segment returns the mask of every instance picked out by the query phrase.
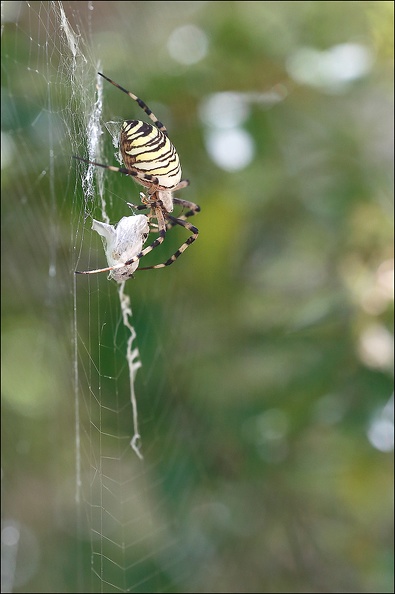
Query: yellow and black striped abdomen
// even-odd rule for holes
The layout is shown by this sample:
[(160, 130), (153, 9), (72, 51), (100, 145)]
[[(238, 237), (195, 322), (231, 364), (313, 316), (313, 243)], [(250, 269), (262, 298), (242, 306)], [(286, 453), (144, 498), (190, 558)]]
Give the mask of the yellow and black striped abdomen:
[[(167, 189), (172, 189), (181, 181), (181, 168), (179, 158), (176, 149), (167, 136), (157, 128), (145, 122), (134, 120), (123, 122), (120, 139), (120, 148), (125, 167), (139, 173), (152, 175), (158, 178), (160, 186)], [(147, 187), (153, 185), (148, 182), (135, 178), (136, 181)]]

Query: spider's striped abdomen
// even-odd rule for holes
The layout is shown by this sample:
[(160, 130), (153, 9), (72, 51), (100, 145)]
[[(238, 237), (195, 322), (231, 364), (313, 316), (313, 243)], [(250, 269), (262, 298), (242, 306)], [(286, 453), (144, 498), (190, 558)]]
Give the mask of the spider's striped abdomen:
[[(148, 174), (158, 178), (160, 187), (171, 190), (181, 181), (181, 168), (179, 158), (176, 149), (167, 136), (157, 128), (145, 122), (134, 120), (123, 122), (120, 139), (120, 148), (125, 167), (143, 174)], [(147, 181), (136, 178), (136, 181), (148, 188), (152, 185)]]

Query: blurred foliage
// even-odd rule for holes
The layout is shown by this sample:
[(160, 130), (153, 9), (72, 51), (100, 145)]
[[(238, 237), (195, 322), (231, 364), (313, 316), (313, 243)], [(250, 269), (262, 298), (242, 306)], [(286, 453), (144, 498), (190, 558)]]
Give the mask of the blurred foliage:
[[(393, 4), (388, 2), (97, 2), (45, 3), (6, 3), (2, 50), (3, 391), (3, 531), (5, 574), (15, 592), (73, 591), (200, 592), (393, 592), (392, 541), (393, 415), (392, 411), (393, 239)], [(74, 269), (105, 265), (100, 239), (92, 234), (87, 214), (101, 218), (99, 198), (85, 209), (80, 179), (85, 170), (70, 159), (72, 154), (86, 155), (86, 124), (94, 94), (97, 68), (143, 98), (167, 126), (192, 185), (181, 194), (203, 208), (194, 222), (200, 229), (199, 239), (171, 268), (138, 273), (128, 286), (142, 365), (135, 381), (145, 462), (141, 465), (130, 449), (131, 423), (127, 366), (124, 356), (128, 334), (122, 327), (116, 285), (100, 276), (74, 279)], [(204, 120), (204, 101), (223, 92), (240, 93), (247, 115), (237, 128), (251, 144), (252, 158), (241, 168), (225, 168), (214, 158), (210, 142), (224, 130)], [(124, 201), (136, 201), (140, 189), (123, 176), (104, 172), (111, 221), (128, 214)], [(179, 60), (169, 55), (169, 38), (186, 24), (203, 33), (207, 48), (201, 59), (187, 64), (188, 48)], [(111, 510), (118, 487), (123, 517), (122, 536), (113, 534), (99, 545), (91, 535), (101, 509)], [(325, 72), (332, 49), (349, 44), (365, 51), (365, 71), (345, 79), (346, 63)], [(129, 99), (108, 85), (104, 87), (104, 119), (143, 117)], [(89, 485), (81, 502), (75, 502), (76, 395), (80, 397), (82, 482)], [(185, 240), (183, 229), (174, 229), (146, 263), (163, 261)], [(114, 161), (109, 135), (103, 139), (107, 162)], [(104, 488), (96, 494), (93, 477), (102, 476)], [(66, 37), (62, 9), (75, 35)], [(122, 566), (122, 583), (111, 559)], [(107, 584), (96, 578), (94, 571), (102, 571)], [(86, 60), (74, 52), (73, 39)], [(314, 63), (322, 70), (314, 80)], [(190, 47), (201, 38), (190, 36)]]

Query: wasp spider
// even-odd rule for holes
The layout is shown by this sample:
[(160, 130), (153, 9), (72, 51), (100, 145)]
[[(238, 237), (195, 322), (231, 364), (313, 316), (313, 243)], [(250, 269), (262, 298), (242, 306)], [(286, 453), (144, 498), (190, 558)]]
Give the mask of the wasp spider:
[[(131, 176), (140, 184), (147, 188), (147, 194), (140, 193), (142, 204), (137, 206), (127, 203), (131, 207), (140, 210), (149, 209), (148, 219), (156, 218), (158, 235), (154, 242), (126, 261), (103, 269), (93, 271), (79, 272), (83, 274), (110, 271), (120, 268), (126, 269), (164, 242), (167, 230), (176, 225), (186, 228), (191, 234), (188, 238), (170, 258), (163, 263), (138, 269), (143, 270), (165, 267), (172, 264), (198, 237), (198, 229), (185, 220), (200, 211), (200, 207), (194, 203), (174, 197), (172, 193), (189, 185), (189, 180), (181, 180), (181, 168), (178, 154), (168, 135), (166, 128), (141, 99), (102, 74), (97, 73), (125, 93), (139, 105), (149, 117), (155, 126), (139, 120), (127, 120), (123, 122), (120, 135), (120, 150), (125, 167), (116, 167), (95, 162), (79, 157), (74, 157), (86, 163)], [(175, 204), (189, 210), (177, 218), (171, 215)], [(125, 271), (125, 278), (132, 276)], [(133, 266), (130, 270), (137, 268)]]

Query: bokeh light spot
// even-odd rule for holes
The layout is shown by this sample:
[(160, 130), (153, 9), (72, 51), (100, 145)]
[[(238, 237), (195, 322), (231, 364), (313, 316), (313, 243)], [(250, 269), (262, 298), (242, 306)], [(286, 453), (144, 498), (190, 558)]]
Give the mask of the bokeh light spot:
[(208, 132), (206, 136), (206, 145), (208, 152), (215, 163), (224, 170), (233, 171), (244, 169), (252, 160), (255, 152), (255, 147), (251, 135), (243, 129), (237, 128), (233, 128), (229, 130), (216, 130)]
[(352, 43), (338, 44), (325, 51), (319, 51), (315, 49), (306, 47), (298, 49), (287, 61), (287, 69), (291, 77), (297, 82), (319, 88), (326, 91), (335, 93), (340, 92), (351, 82), (366, 75), (371, 69), (373, 58), (368, 48), (360, 44)]
[(208, 39), (203, 30), (193, 25), (185, 25), (175, 29), (169, 37), (167, 46), (170, 56), (176, 61), (185, 65), (191, 65), (196, 63), (203, 59), (206, 56), (208, 48)]

